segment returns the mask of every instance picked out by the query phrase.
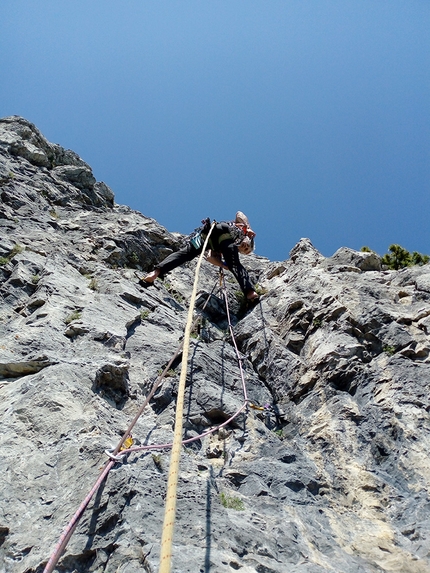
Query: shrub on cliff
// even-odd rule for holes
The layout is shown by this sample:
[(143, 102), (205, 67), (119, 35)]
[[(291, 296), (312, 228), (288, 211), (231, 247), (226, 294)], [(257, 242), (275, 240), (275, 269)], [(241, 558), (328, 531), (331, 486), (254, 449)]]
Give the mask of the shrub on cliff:
[[(384, 254), (381, 259), (382, 264), (386, 266), (388, 269), (397, 270), (410, 266), (417, 265), (421, 266), (428, 263), (430, 261), (430, 257), (415, 251), (411, 253), (396, 243), (389, 246), (389, 253)], [(362, 252), (373, 252), (370, 248), (364, 245), (361, 249)]]

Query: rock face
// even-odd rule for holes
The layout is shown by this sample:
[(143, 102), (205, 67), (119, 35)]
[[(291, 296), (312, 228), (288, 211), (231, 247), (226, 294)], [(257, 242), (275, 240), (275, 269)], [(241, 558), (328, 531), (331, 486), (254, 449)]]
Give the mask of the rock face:
[[(184, 447), (181, 461), (172, 572), (232, 573), (430, 572), (430, 419), (430, 265), (397, 271), (382, 271), (377, 257), (343, 248), (327, 260), (304, 238), (292, 249), (290, 259), (275, 263), (254, 255), (243, 261), (262, 290), (261, 305), (244, 310), (235, 281), (226, 277), (235, 335), (244, 365), (250, 402), (265, 409), (250, 408), (227, 427)], [(148, 289), (140, 287), (134, 270), (146, 270), (179, 245), (180, 238), (141, 214), (115, 204), (112, 190), (94, 179), (90, 167), (74, 153), (48, 142), (29, 121), (15, 117), (0, 120), (0, 404), (2, 421), (0, 479), (0, 571), (10, 573), (41, 573), (67, 522), (90, 489), (107, 459), (104, 450), (115, 446), (182, 338), (194, 274), (194, 264), (178, 269)], [(149, 453), (130, 454), (123, 463), (116, 464), (80, 522), (56, 570), (63, 572), (157, 572), (170, 450)], [(184, 419), (185, 437), (193, 437), (229, 418), (243, 403), (239, 368), (230, 336), (216, 268), (202, 265), (198, 306), (214, 289), (191, 344)], [(137, 444), (161, 444), (171, 442), (180, 365), (177, 359), (132, 434)]]

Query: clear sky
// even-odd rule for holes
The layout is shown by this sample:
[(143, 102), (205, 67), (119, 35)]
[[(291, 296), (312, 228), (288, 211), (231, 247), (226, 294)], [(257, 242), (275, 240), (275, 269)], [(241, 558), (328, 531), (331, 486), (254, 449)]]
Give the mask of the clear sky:
[(299, 238), (307, 236), (326, 257), (342, 246), (358, 249), (365, 244), (383, 255), (392, 242), (429, 255), (430, 179), (430, 0), (39, 0), (15, 0), (2, 3), (0, 22), (0, 116), (21, 115), (34, 123), (49, 140), (76, 151), (93, 169), (95, 176), (113, 188), (117, 203), (126, 204), (173, 230), (188, 234), (206, 216), (220, 220), (233, 218), (236, 210), (244, 210), (257, 234), (257, 254), (283, 261)]

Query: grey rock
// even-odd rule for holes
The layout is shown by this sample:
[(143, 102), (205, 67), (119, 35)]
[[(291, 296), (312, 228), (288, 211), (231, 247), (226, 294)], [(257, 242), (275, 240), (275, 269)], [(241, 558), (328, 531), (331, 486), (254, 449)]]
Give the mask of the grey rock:
[(54, 167), (60, 165), (71, 165), (79, 167), (90, 168), (76, 153), (70, 150), (66, 150), (59, 145), (48, 142), (35, 125), (24, 118), (17, 116), (12, 116), (0, 119), (0, 145), (13, 155), (24, 158), (33, 164), (42, 167)]
[(314, 266), (323, 261), (324, 258), (312, 244), (308, 238), (302, 238), (293, 248), (290, 252), (290, 260), (295, 263), (302, 263)]
[(333, 256), (327, 259), (323, 264), (328, 268), (338, 267), (345, 268), (355, 267), (363, 271), (381, 271), (381, 259), (375, 252), (359, 252), (349, 248), (342, 247), (336, 251)]
[[(256, 307), (246, 309), (236, 296), (237, 286), (227, 274), (226, 291), (248, 395), (248, 407), (231, 424), (218, 428), (244, 404), (240, 370), (233, 346), (217, 269), (203, 263), (185, 392), (184, 438), (200, 438), (182, 448), (172, 566), (174, 572), (319, 573), (430, 572), (429, 461), (430, 296), (427, 265), (395, 271), (380, 271), (378, 258), (344, 248), (325, 259), (306, 238), (301, 240), (282, 263), (251, 255), (243, 261), (264, 294)], [(0, 405), (2, 418), (0, 480), (0, 571), (7, 573), (41, 573), (66, 524), (96, 480), (107, 457), (104, 451), (115, 447), (159, 375), (181, 343), (194, 276), (195, 260), (144, 289), (136, 277), (179, 246), (184, 237), (170, 233), (154, 220), (116, 203), (107, 185), (94, 181), (90, 167), (73, 152), (48, 142), (33, 124), (19, 117), (0, 119), (0, 256), (6, 258), (0, 266)], [(170, 453), (168, 448), (130, 454), (112, 470), (81, 519), (56, 570), (64, 572), (157, 572)], [(172, 439), (181, 359), (179, 355), (132, 433), (136, 444), (169, 444)]]
[(11, 355), (9, 360), (3, 355), (0, 365), (0, 376), (5, 377), (3, 378), (16, 377), (36, 373), (45, 368), (53, 364), (53, 362), (45, 356), (31, 358), (29, 357), (25, 360), (15, 360)]
[(76, 187), (83, 190), (89, 189), (93, 188), (96, 181), (90, 169), (86, 167), (82, 166), (75, 166), (67, 165), (65, 166), (55, 167), (52, 171), (52, 175), (59, 178), (71, 183)]
[[(426, 272), (422, 275), (417, 277), (416, 282), (416, 286), (417, 290), (427, 292), (425, 293), (430, 293), (430, 272)], [(427, 267), (428, 265), (425, 266), (425, 271), (427, 271)]]

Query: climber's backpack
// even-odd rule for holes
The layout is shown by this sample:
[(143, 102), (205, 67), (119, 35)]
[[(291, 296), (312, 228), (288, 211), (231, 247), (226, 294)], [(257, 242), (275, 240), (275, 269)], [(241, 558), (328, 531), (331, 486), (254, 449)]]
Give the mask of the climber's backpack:
[[(209, 231), (211, 226), (210, 218), (206, 218), (201, 221), (202, 225), (194, 230), (189, 237), (189, 242), (195, 247), (193, 248), (199, 249), (202, 245), (205, 237)], [(203, 238), (202, 235), (202, 234), (206, 235)]]

